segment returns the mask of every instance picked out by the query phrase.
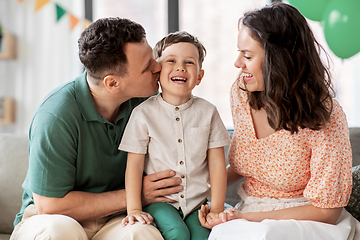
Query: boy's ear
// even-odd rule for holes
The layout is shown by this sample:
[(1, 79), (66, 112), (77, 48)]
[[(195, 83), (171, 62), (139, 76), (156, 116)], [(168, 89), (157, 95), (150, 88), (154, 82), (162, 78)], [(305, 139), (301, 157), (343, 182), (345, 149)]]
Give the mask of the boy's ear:
[(196, 80), (198, 80), (196, 85), (199, 85), (200, 84), (202, 79), (204, 75), (204, 70), (200, 70), (199, 74), (198, 75), (198, 79)]
[(120, 89), (120, 81), (119, 77), (118, 77), (114, 75), (107, 75), (103, 80), (103, 82), (106, 88), (112, 93), (117, 93)]

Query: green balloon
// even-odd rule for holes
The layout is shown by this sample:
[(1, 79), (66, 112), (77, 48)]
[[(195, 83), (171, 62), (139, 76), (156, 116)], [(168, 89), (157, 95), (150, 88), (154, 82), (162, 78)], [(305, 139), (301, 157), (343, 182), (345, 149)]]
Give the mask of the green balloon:
[(290, 4), (297, 8), (300, 12), (303, 15), (307, 18), (311, 20), (317, 21), (321, 21), (323, 16), (324, 11), (330, 1), (331, 0), (288, 0), (289, 4)]
[(360, 0), (332, 0), (328, 5), (325, 10), (323, 17), (324, 25), (324, 33), (326, 41), (329, 47), (333, 52), (337, 56), (343, 59), (348, 58), (356, 54), (360, 51)]

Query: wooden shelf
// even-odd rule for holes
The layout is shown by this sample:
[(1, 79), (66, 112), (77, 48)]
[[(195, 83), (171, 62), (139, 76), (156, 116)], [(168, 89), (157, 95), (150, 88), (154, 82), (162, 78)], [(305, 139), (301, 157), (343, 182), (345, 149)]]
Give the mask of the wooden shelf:
[(0, 51), (0, 59), (15, 59), (16, 57), (16, 37), (12, 34), (7, 31), (3, 31), (3, 36), (1, 42), (2, 40)]
[(0, 124), (11, 124), (15, 122), (15, 101), (13, 98), (7, 97), (0, 97)]

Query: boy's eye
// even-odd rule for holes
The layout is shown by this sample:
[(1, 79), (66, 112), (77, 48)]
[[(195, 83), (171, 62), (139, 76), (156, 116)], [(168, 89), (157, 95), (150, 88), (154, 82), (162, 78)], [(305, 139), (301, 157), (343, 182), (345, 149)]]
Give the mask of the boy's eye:
[(194, 64), (194, 62), (190, 61), (186, 61), (186, 64)]
[(172, 59), (168, 59), (167, 62), (173, 63), (176, 62)]

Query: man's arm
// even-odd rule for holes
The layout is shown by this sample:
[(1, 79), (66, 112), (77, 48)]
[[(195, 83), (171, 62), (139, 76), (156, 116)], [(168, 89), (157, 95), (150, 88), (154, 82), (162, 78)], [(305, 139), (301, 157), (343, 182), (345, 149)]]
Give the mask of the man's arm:
[[(126, 211), (126, 194), (125, 190), (114, 191), (101, 193), (92, 193), (76, 191), (71, 191), (61, 198), (52, 198), (38, 195), (33, 192), (33, 196), (37, 212), (40, 214), (60, 214), (69, 216), (78, 221), (82, 221), (100, 218), (122, 211)], [(175, 172), (170, 170), (156, 173), (145, 176), (143, 181), (142, 201), (144, 206), (155, 202), (169, 202), (172, 201), (164, 196), (182, 191), (182, 186), (178, 186), (181, 182), (180, 178), (174, 178)]]

